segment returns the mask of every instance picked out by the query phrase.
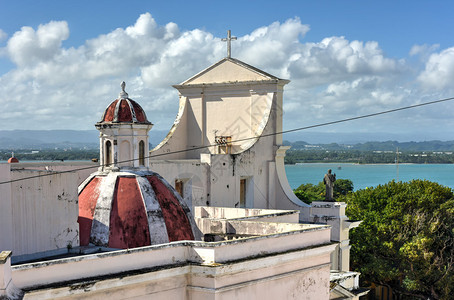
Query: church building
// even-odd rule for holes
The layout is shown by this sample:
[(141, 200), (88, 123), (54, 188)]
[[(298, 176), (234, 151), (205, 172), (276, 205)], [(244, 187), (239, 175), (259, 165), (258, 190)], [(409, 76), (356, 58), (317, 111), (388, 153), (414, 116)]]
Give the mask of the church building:
[(311, 205), (304, 204), (293, 193), (285, 176), (284, 161), (286, 147), (282, 145), (283, 89), (288, 82), (231, 57), (229, 33), (228, 56), (175, 87), (179, 93), (179, 111), (174, 124), (166, 138), (150, 152), (148, 133), (153, 125), (140, 105), (128, 96), (124, 81), (119, 95), (105, 110), (101, 120), (94, 125), (100, 132), (100, 162), (95, 171), (89, 169), (95, 165), (90, 162), (77, 166), (73, 163), (9, 163), (0, 165), (0, 299), (230, 299), (358, 299), (364, 292), (358, 289), (359, 272), (349, 272), (349, 249), (348, 230), (360, 224), (345, 217), (345, 203), (316, 202)]
[(285, 151), (290, 148), (282, 145), (283, 90), (288, 81), (276, 77), (231, 57), (226, 57), (203, 71), (174, 87), (178, 90), (180, 101), (178, 114), (173, 126), (167, 136), (150, 154), (150, 166), (176, 187), (189, 206), (201, 205), (252, 208), (266, 208), (295, 209), (300, 210), (300, 217), (305, 221), (309, 220), (309, 206), (298, 199), (293, 193), (287, 181), (284, 165)]

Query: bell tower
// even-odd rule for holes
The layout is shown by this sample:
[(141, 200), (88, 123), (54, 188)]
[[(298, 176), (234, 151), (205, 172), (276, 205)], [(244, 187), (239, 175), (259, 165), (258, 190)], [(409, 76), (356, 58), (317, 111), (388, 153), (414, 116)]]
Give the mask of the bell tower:
[(148, 158), (149, 144), (148, 131), (152, 128), (153, 124), (147, 120), (146, 114), (140, 105), (129, 97), (125, 90), (125, 82), (121, 82), (121, 91), (117, 99), (112, 102), (106, 109), (100, 122), (96, 123), (95, 126), (100, 132), (100, 171), (127, 169), (148, 169)]

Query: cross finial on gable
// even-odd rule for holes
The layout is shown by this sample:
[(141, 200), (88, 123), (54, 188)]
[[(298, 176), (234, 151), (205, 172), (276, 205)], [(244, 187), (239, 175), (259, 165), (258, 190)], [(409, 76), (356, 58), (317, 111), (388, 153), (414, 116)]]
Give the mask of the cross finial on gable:
[(231, 30), (228, 30), (227, 38), (223, 38), (222, 41), (227, 41), (227, 57), (230, 58), (231, 56), (231, 41), (233, 40), (237, 40), (237, 37), (232, 37), (231, 34)]

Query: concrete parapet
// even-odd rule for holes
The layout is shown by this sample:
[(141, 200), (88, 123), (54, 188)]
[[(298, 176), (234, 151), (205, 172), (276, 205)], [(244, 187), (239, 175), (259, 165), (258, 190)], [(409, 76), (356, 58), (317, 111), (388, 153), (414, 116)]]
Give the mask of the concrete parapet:
[(350, 267), (350, 255), (349, 234), (349, 230), (358, 226), (362, 222), (349, 220), (345, 213), (347, 204), (343, 202), (334, 202), (314, 201), (311, 205), (310, 223), (314, 223), (331, 225), (331, 241), (339, 242), (338, 246), (331, 256), (331, 260), (332, 264), (331, 268), (335, 270), (348, 271)]
[(15, 299), (20, 299), (22, 296), (22, 292), (15, 287), (12, 281), (11, 257), (12, 253), (11, 251), (2, 251), (0, 254), (0, 299), (6, 299), (10, 300)]

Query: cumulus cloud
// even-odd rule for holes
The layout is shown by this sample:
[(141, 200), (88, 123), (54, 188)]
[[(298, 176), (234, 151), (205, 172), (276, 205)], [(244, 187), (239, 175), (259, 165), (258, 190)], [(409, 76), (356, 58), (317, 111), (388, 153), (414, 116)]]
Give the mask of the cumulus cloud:
[[(36, 30), (30, 27), (23, 27), (8, 40), (7, 47), (3, 48), (18, 67), (0, 77), (0, 92), (9, 97), (8, 104), (0, 114), (0, 118), (4, 123), (25, 128), (67, 128), (84, 129), (91, 128), (108, 103), (116, 97), (119, 91), (119, 82), (125, 79), (131, 96), (145, 99), (149, 102), (155, 99), (168, 99), (168, 96), (157, 97), (157, 89), (165, 83), (165, 93), (173, 97), (177, 96), (170, 86), (183, 79), (184, 62), (192, 52), (197, 52), (207, 40), (213, 40), (213, 35), (197, 30), (187, 32), (182, 35), (174, 22), (159, 26), (149, 13), (140, 15), (134, 25), (124, 28), (119, 28), (90, 40), (76, 48), (62, 48), (62, 41), (69, 37), (69, 29), (67, 23), (53, 21), (39, 26)], [(169, 124), (175, 115), (173, 105), (160, 105), (154, 109), (165, 113)], [(180, 57), (171, 68), (162, 62), (171, 56)], [(22, 123), (15, 122), (15, 115), (19, 110), (24, 118)], [(187, 76), (205, 63), (199, 62), (184, 75)], [(154, 77), (149, 75), (146, 71), (153, 68), (158, 74)], [(194, 63), (200, 58), (193, 55)], [(208, 49), (204, 54), (208, 56)], [(67, 122), (72, 119), (77, 121)]]
[(179, 83), (202, 70), (218, 59), (222, 57), (219, 45), (220, 40), (215, 38), (209, 33), (197, 29), (183, 33), (177, 38), (172, 39), (163, 47), (158, 60), (154, 63), (141, 67), (141, 76), (146, 84), (158, 88), (163, 88)]
[(430, 88), (442, 89), (444, 88), (451, 87), (454, 80), (454, 47), (443, 50), (439, 53), (435, 53), (430, 56), (426, 64), (425, 69), (418, 77), (418, 79), (425, 87)]
[(395, 60), (385, 57), (377, 42), (371, 41), (366, 43), (358, 41), (349, 41), (342, 37), (330, 37), (324, 39), (318, 43), (311, 43), (303, 44), (299, 53), (289, 62), (288, 71), (290, 76), (296, 78), (305, 78), (303, 84), (307, 86), (311, 86), (315, 84), (325, 84), (329, 82), (373, 74), (385, 74), (397, 72), (399, 68), (399, 64)]
[(300, 41), (310, 29), (308, 25), (302, 24), (299, 18), (290, 19), (283, 23), (275, 22), (268, 26), (259, 28), (255, 30), (250, 34), (238, 39), (238, 45), (235, 44), (235, 48), (239, 48), (237, 56), (253, 65), (266, 65), (270, 72), (281, 73), (277, 75), (288, 75), (285, 70), (289, 56), (300, 51)]
[[(7, 95), (8, 99), (0, 113), (0, 122), (13, 128), (30, 129), (50, 129), (54, 128), (89, 129), (98, 121), (104, 109), (120, 92), (119, 83), (125, 79), (127, 92), (142, 105), (157, 129), (164, 130), (170, 128), (178, 109), (178, 94), (171, 86), (181, 82), (226, 56), (226, 47), (221, 38), (201, 29), (181, 31), (176, 23), (158, 24), (148, 12), (139, 16), (135, 23), (125, 28), (118, 28), (89, 40), (77, 47), (65, 48), (61, 43), (69, 37), (69, 27), (65, 21), (52, 21), (37, 28), (24, 27), (10, 37), (5, 48), (0, 48), (0, 53), (5, 51), (17, 67), (0, 77), (0, 94)], [(397, 60), (387, 57), (377, 41), (350, 41), (341, 36), (327, 37), (318, 42), (304, 42), (304, 37), (311, 28), (298, 18), (292, 18), (282, 23), (276, 22), (256, 29), (232, 42), (232, 56), (274, 75), (292, 81), (285, 89), (284, 120), (287, 128), (301, 127), (302, 123), (310, 125), (327, 119), (331, 120), (413, 104), (419, 91), (419, 87), (404, 60)], [(454, 48), (430, 55), (426, 68), (418, 78), (425, 86), (446, 87), (454, 78)], [(416, 46), (411, 50), (412, 55), (419, 55), (432, 47)], [(417, 99), (425, 98), (422, 93)]]
[(52, 21), (49, 23), (44, 25), (40, 25), (36, 31), (32, 28), (27, 26), (22, 27), (20, 31), (16, 32), (8, 42), (7, 49), (10, 56), (13, 62), (20, 66), (36, 63), (49, 60), (61, 50), (61, 43), (69, 37), (69, 29), (67, 23), (64, 21)]

